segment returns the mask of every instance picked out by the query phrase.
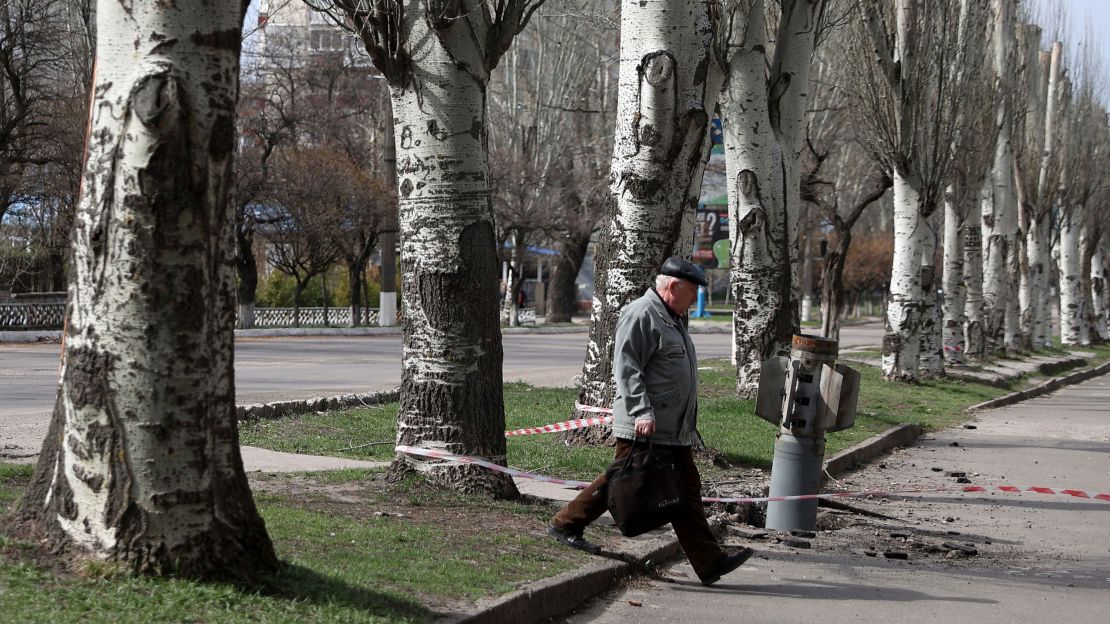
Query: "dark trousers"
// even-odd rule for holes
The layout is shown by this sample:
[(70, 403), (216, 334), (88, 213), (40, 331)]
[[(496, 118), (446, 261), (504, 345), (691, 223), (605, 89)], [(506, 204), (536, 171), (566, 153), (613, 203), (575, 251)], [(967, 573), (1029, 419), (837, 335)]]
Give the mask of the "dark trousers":
[[(697, 574), (702, 577), (723, 554), (718, 542), (709, 527), (701, 500), (701, 483), (691, 447), (671, 447), (675, 452), (686, 490), (686, 503), (681, 511), (672, 521), (672, 526), (686, 555)], [(606, 478), (604, 472), (552, 518), (552, 526), (580, 534), (591, 523), (607, 511), (607, 498), (603, 492)], [(633, 441), (616, 439), (616, 459), (626, 458), (633, 449)]]

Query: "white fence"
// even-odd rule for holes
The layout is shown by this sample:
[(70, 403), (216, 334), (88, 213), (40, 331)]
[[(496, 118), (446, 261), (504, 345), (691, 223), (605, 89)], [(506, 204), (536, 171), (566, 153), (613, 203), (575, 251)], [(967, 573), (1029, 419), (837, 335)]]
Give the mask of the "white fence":
[[(347, 307), (329, 307), (327, 311), (327, 318), (325, 323), (324, 307), (300, 307), (300, 327), (323, 326), (337, 326), (342, 327), (351, 325), (351, 309)], [(294, 308), (256, 308), (254, 328), (294, 327)], [(375, 308), (362, 308), (362, 326), (376, 326), (379, 321), (379, 310)]]
[(0, 304), (0, 330), (25, 330), (62, 329), (65, 315), (65, 303), (33, 303), (29, 304)]
[[(517, 319), (519, 324), (524, 324), (529, 323), (534, 325), (537, 322), (536, 317), (536, 308), (519, 308)], [(511, 310), (502, 307), (500, 317), (502, 325), (509, 325)]]
[[(65, 303), (34, 303), (32, 304), (0, 304), (0, 331), (25, 330), (62, 329), (65, 315)], [(351, 326), (351, 311), (349, 307), (333, 307), (328, 309), (327, 322), (324, 317), (324, 307), (301, 307), (300, 312), (301, 327), (306, 327), (327, 325), (340, 327)], [(255, 327), (262, 328), (293, 327), (294, 323), (294, 308), (255, 308)], [(377, 326), (379, 319), (379, 310), (375, 308), (362, 308), (362, 326)]]

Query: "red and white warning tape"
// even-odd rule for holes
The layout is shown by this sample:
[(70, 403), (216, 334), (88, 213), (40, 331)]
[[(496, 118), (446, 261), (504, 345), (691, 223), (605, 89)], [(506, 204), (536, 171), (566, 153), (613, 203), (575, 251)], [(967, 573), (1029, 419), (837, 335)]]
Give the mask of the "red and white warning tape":
[(594, 418), (577, 419), (535, 427), (506, 431), (506, 437), (532, 435), (565, 431), (611, 423), (613, 420), (612, 409), (584, 405), (576, 402), (575, 407), (577, 411), (590, 413), (611, 414), (607, 416)]
[(503, 473), (510, 476), (569, 486), (578, 489), (584, 488), (590, 483), (580, 481), (559, 479), (501, 466), (477, 457), (453, 454), (445, 451), (410, 446), (398, 445), (395, 450), (406, 454), (477, 465), (494, 471)]
[(611, 423), (614, 420), (612, 416), (605, 417), (578, 419), (531, 428), (520, 429), (511, 431), (506, 431), (506, 437), (531, 435), (564, 431)]
[(981, 492), (996, 491), (1010, 493), (1032, 493), (1054, 495), (1066, 495), (1078, 498), (1093, 499), (1110, 502), (1110, 494), (1106, 493), (1102, 493), (1094, 494), (1079, 490), (1070, 489), (1056, 490), (1051, 488), (1034, 486), (1030, 487), (1009, 486), (1004, 485), (1000, 486), (965, 486), (960, 489), (964, 492)]
[(954, 346), (949, 346), (945, 345), (942, 349), (946, 352), (961, 352), (964, 350), (963, 347), (958, 345)]
[[(995, 491), (1009, 493), (1030, 493), (1054, 495), (1068, 495), (1073, 497), (1110, 502), (1110, 494), (1100, 493), (1095, 494), (1073, 489), (1056, 490), (1048, 487), (1000, 486), (985, 486), (969, 485), (958, 488), (906, 489), (883, 491), (835, 492), (818, 494), (769, 497), (703, 497), (703, 502), (712, 503), (755, 503), (855, 497), (884, 496), (955, 491), (971, 493)], [(590, 483), (582, 481), (559, 479), (529, 472), (501, 466), (478, 457), (459, 455), (440, 450), (409, 446), (397, 446), (395, 450), (405, 454), (476, 465), (511, 476), (568, 486), (578, 489), (585, 488)]]

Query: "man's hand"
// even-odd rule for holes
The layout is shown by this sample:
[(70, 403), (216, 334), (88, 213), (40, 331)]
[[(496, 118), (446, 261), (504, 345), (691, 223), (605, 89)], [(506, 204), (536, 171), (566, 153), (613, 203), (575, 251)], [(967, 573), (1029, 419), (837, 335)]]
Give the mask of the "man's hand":
[(655, 432), (655, 420), (637, 420), (635, 423), (635, 432), (637, 436), (649, 437)]

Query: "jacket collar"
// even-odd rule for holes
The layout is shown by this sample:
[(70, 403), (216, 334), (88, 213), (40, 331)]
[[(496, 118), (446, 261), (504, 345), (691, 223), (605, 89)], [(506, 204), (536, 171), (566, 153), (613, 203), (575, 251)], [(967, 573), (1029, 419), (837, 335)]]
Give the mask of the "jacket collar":
[(683, 321), (685, 317), (675, 315), (666, 305), (659, 294), (654, 287), (650, 287), (644, 294), (651, 302), (653, 310), (666, 322), (673, 325), (678, 325), (686, 327)]

